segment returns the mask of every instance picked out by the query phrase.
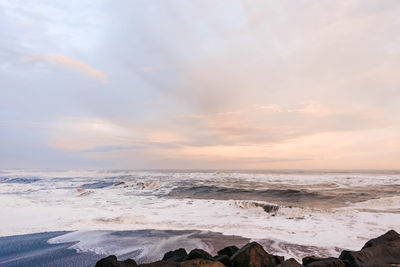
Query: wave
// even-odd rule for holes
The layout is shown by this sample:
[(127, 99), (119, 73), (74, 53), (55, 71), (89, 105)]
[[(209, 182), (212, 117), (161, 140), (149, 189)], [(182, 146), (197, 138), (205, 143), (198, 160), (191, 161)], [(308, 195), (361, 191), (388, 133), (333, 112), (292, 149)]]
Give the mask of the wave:
[(151, 190), (160, 188), (164, 186), (165, 186), (166, 183), (165, 182), (157, 181), (141, 181), (143, 182), (139, 182), (136, 184), (140, 189), (145, 190)]
[(395, 196), (393, 197), (387, 197), (375, 199), (372, 199), (365, 201), (352, 204), (351, 206), (361, 211), (380, 212), (400, 213), (400, 196)]
[(78, 195), (78, 196), (82, 197), (83, 196), (87, 196), (94, 193), (94, 191), (92, 190), (88, 190), (80, 188), (79, 187), (76, 191)]
[(80, 187), (86, 189), (96, 189), (105, 188), (111, 186), (115, 184), (114, 182), (100, 181), (93, 183), (89, 183), (81, 185)]
[(28, 177), (26, 178), (0, 178), (0, 183), (6, 183), (27, 184), (34, 183), (39, 181), (42, 179), (35, 177)]
[(331, 196), (327, 196), (316, 192), (304, 190), (284, 189), (266, 189), (262, 190), (258, 189), (236, 188), (230, 187), (210, 186), (202, 185), (201, 186), (183, 187), (177, 187), (172, 189), (168, 195), (169, 197), (180, 198), (209, 199), (228, 200), (228, 199), (239, 200), (256, 200), (276, 202), (279, 201), (285, 201), (289, 203), (298, 203), (306, 201), (328, 200), (332, 198)]
[(235, 205), (240, 208), (245, 209), (258, 208), (262, 208), (266, 213), (275, 215), (278, 211), (279, 210), (279, 206), (272, 204), (268, 204), (260, 202), (250, 201), (244, 200), (246, 201), (235, 201)]

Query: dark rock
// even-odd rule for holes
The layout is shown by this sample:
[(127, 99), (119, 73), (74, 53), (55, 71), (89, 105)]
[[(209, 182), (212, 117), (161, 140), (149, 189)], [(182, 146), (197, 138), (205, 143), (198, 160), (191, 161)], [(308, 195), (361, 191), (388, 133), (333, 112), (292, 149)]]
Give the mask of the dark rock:
[(322, 258), (314, 256), (306, 256), (308, 257), (304, 257), (302, 260), (302, 264), (305, 265), (312, 263), (312, 262), (321, 260)]
[(337, 258), (324, 258), (317, 260), (310, 263), (304, 266), (311, 267), (346, 267), (345, 263), (341, 260)]
[(116, 256), (115, 255), (111, 255), (109, 256), (101, 259), (96, 263), (95, 267), (136, 267), (138, 266), (134, 260), (130, 259), (128, 259), (124, 261), (118, 261)]
[(304, 266), (302, 265), (295, 260), (296, 259), (290, 258), (290, 259), (283, 262), (282, 264), (276, 266), (279, 267), (300, 267)]
[(213, 257), (216, 258), (214, 259), (224, 264), (225, 266), (230, 267), (231, 265), (230, 257), (229, 257), (226, 255), (220, 255)]
[(203, 259), (207, 260), (214, 261), (214, 258), (207, 252), (201, 249), (194, 249), (189, 252), (189, 253), (184, 259), (184, 261), (192, 260), (193, 259)]
[(186, 250), (183, 248), (179, 248), (179, 249), (165, 253), (163, 259), (161, 260), (166, 261), (164, 260), (179, 262), (183, 261), (187, 254)]
[(237, 251), (231, 258), (232, 266), (235, 267), (274, 267), (279, 264), (283, 263), (284, 258), (279, 256), (271, 255), (265, 251), (261, 245), (256, 242), (251, 242), (246, 245)]
[(218, 255), (228, 255), (226, 256), (230, 257), (239, 250), (239, 248), (235, 246), (229, 246), (227, 247), (226, 247), (222, 249), (217, 252)]
[(216, 261), (212, 261), (203, 259), (192, 259), (194, 260), (190, 260), (181, 262), (163, 261), (159, 261), (151, 263), (145, 264), (140, 265), (139, 267), (225, 267), (225, 265), (220, 262)]
[(391, 266), (400, 265), (400, 235), (393, 230), (391, 230), (383, 235), (369, 241), (368, 241), (360, 251), (342, 251), (342, 252), (339, 258), (346, 263), (346, 267), (387, 267)]
[(179, 263), (170, 261), (156, 261), (156, 262), (144, 264), (139, 265), (139, 267), (178, 267), (179, 265)]
[(177, 267), (226, 267), (222, 263), (217, 261), (213, 261), (202, 259), (196, 259), (192, 260), (186, 261), (179, 263), (178, 263)]
[(364, 245), (362, 249), (364, 249), (372, 247), (383, 244), (387, 244), (389, 242), (400, 242), (400, 234), (393, 230), (389, 230), (388, 232), (376, 238), (370, 240)]
[(263, 208), (266, 213), (272, 213), (276, 212), (275, 213), (279, 210), (279, 206), (273, 205), (264, 205)]

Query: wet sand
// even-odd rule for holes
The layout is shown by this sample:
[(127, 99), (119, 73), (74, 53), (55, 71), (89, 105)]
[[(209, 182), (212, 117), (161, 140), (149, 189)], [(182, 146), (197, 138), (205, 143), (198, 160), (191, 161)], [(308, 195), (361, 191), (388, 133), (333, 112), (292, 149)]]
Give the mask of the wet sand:
[(46, 242), (51, 238), (62, 235), (69, 232), (49, 232), (47, 233), (41, 233), (4, 237), (0, 237), (0, 266), (5, 267), (19, 267), (24, 266), (47, 267), (53, 266), (64, 267), (93, 267), (98, 260), (104, 256), (91, 253), (78, 253), (72, 249), (67, 248), (75, 243), (49, 244)]
[[(82, 252), (77, 252), (72, 246), (79, 242), (51, 242), (50, 245), (47, 241), (55, 238), (59, 238), (65, 235), (74, 232), (47, 232), (41, 233), (0, 237), (0, 266), (5, 267), (17, 267), (24, 266), (47, 267), (53, 266), (64, 267), (93, 267), (98, 260), (107, 255), (102, 253)], [(125, 250), (119, 257), (123, 259), (130, 258), (134, 258), (140, 263), (150, 262), (162, 257), (163, 253), (159, 255), (155, 252), (148, 255), (140, 255), (150, 243), (157, 247), (161, 246), (165, 239), (180, 237), (188, 235), (187, 239), (198, 240), (204, 244), (213, 253), (231, 244), (242, 246), (247, 243), (250, 239), (233, 236), (224, 236), (218, 233), (205, 233), (198, 231), (170, 231), (141, 230), (137, 231), (109, 231), (109, 235), (98, 243), (99, 247), (112, 245), (116, 250)], [(191, 240), (176, 239), (177, 242), (165, 244), (163, 251), (176, 249)], [(89, 238), (100, 239), (105, 231), (92, 231)], [(126, 250), (126, 247), (133, 244), (133, 243), (138, 244), (141, 249), (135, 250), (136, 249)]]

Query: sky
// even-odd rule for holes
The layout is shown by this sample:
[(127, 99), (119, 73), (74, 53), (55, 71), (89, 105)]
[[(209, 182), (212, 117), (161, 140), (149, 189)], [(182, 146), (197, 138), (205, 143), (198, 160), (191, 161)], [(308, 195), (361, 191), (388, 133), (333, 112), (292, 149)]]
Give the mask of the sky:
[(50, 169), (59, 168), (200, 169), (400, 169), (400, 0), (350, 0), (346, 1), (306, 0), (267, 1), (263, 0), (100, 0), (96, 1), (82, 0), (0, 0), (0, 168)]

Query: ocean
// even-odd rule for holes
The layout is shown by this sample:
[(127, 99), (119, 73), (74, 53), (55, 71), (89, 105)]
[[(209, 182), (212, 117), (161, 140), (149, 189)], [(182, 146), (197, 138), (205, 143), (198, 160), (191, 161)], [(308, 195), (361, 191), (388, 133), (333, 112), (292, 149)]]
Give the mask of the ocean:
[(0, 173), (0, 209), (2, 213), (0, 221), (0, 237), (5, 237), (57, 231), (65, 231), (47, 238), (48, 245), (68, 244), (67, 248), (76, 252), (103, 255), (114, 254), (122, 258), (131, 257), (141, 263), (159, 259), (167, 251), (181, 247), (188, 249), (202, 248), (212, 253), (226, 245), (235, 244), (239, 246), (253, 240), (260, 242), (267, 251), (298, 259), (311, 254), (319, 256), (337, 256), (342, 249), (359, 250), (366, 241), (382, 234), (391, 229), (400, 231), (400, 171), (195, 171), (171, 171), (94, 170), (76, 171), (70, 170), (50, 171), (3, 170)]

